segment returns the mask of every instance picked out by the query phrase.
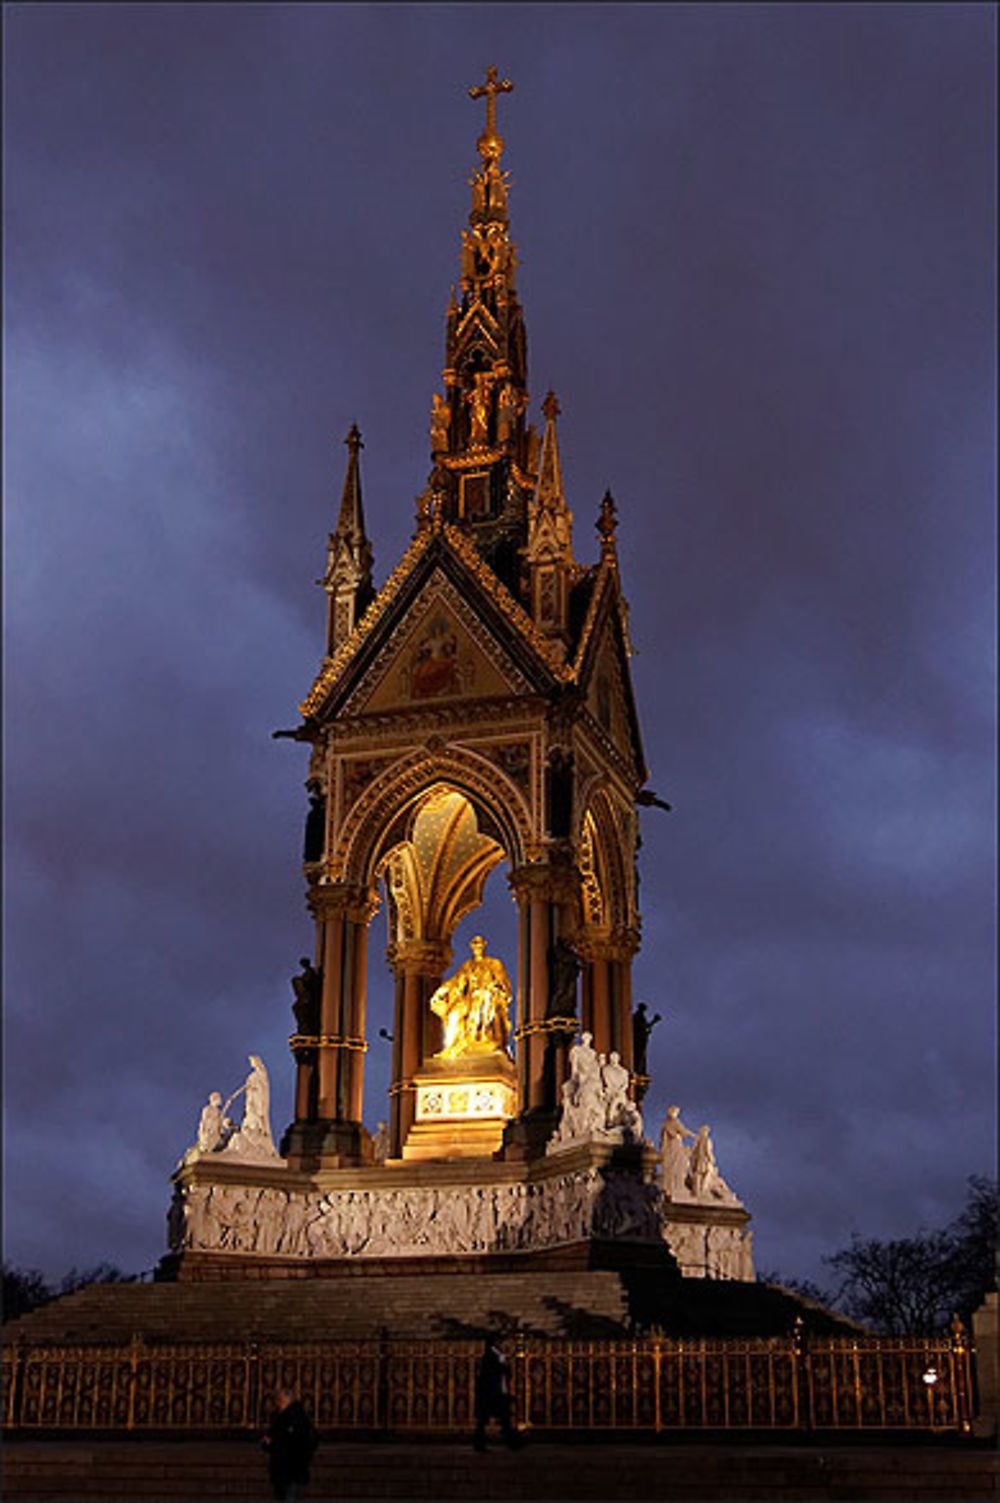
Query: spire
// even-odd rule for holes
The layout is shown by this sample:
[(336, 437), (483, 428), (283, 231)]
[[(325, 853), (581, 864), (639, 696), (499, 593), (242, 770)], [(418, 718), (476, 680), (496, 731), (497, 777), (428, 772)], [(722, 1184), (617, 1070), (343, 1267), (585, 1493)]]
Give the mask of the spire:
[(617, 563), (616, 531), (617, 527), (617, 510), (612, 494), (608, 489), (603, 498), (596, 528), (601, 538), (601, 563), (606, 562), (616, 567)]
[(545, 425), (538, 468), (538, 481), (529, 505), (528, 538), (525, 556), (531, 583), (532, 613), (540, 629), (547, 635), (561, 640), (565, 646), (568, 639), (569, 591), (577, 569), (572, 550), (572, 513), (565, 500), (555, 423), (561, 409), (551, 389), (543, 402)]
[(321, 582), (328, 595), (327, 655), (331, 655), (349, 635), (374, 594), (371, 572), (373, 560), (372, 548), (365, 531), (360, 474), (359, 452), (364, 445), (358, 428), (355, 422), (344, 441), (348, 449), (348, 460), (336, 527), (329, 536), (327, 570)]
[(527, 558), (533, 562), (543, 557), (573, 564), (571, 532), (572, 515), (565, 498), (555, 422), (561, 412), (555, 393), (549, 390), (542, 407), (545, 423), (538, 466), (538, 479), (529, 510), (529, 532)]
[(524, 417), (528, 402), (525, 330), (515, 284), (516, 250), (509, 236), (508, 175), (499, 168), (503, 145), (496, 121), (498, 96), (512, 92), (513, 85), (490, 66), (485, 83), (468, 89), (471, 99), (486, 101), (486, 122), (477, 142), (479, 164), (469, 180), (472, 196), (467, 226), (462, 233), (461, 281), (450, 297), (446, 318), (446, 359), (443, 390), (433, 394), (430, 431), (433, 468), (423, 510), (469, 528), (481, 554), (515, 593), (520, 591), (520, 555), (526, 541), (528, 504), (535, 484), (536, 440)]

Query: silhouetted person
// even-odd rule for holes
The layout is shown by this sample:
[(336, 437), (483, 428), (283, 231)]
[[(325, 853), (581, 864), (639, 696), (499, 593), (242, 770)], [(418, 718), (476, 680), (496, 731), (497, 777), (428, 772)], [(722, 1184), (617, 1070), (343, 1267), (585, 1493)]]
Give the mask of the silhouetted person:
[(507, 1447), (514, 1448), (516, 1440), (510, 1421), (510, 1407), (511, 1403), (508, 1362), (495, 1337), (487, 1337), (477, 1373), (475, 1397), (476, 1428), (474, 1446), (477, 1451), (487, 1450), (486, 1430), (491, 1419), (497, 1420)]
[(268, 1456), (268, 1469), (275, 1499), (294, 1501), (299, 1497), (299, 1489), (309, 1482), (311, 1460), (318, 1443), (318, 1437), (311, 1421), (303, 1406), (287, 1388), (278, 1392), (268, 1431), (262, 1442)]

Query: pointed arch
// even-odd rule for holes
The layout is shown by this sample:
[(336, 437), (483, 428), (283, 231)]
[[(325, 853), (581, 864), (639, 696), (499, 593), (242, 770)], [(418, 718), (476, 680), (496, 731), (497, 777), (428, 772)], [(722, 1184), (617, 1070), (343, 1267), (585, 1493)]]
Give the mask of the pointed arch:
[(408, 837), (408, 832), (427, 794), (439, 785), (464, 795), (474, 810), (480, 831), (494, 840), (513, 868), (522, 864), (531, 839), (530, 809), (520, 789), (497, 765), (470, 751), (456, 748), (430, 749), (424, 747), (391, 764), (367, 787), (343, 821), (336, 845), (327, 863), (329, 879), (368, 885), (390, 849)]
[(592, 786), (580, 823), (579, 843), (581, 878), (581, 919), (585, 925), (611, 928), (629, 924), (635, 907), (631, 897), (633, 887), (627, 862), (627, 842), (623, 839), (622, 818), (605, 786)]

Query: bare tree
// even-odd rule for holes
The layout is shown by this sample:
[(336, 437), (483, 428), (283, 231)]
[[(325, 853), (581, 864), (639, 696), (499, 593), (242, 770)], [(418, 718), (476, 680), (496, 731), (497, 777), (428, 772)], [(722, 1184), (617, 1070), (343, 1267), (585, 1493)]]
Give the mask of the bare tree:
[(823, 1260), (841, 1280), (834, 1301), (846, 1314), (888, 1334), (917, 1334), (943, 1329), (955, 1313), (967, 1319), (996, 1282), (997, 1235), (1000, 1222), (1000, 1195), (996, 1184), (981, 1176), (970, 1177), (967, 1204), (962, 1213), (943, 1230), (921, 1232), (914, 1237), (884, 1241), (855, 1236), (848, 1247)]

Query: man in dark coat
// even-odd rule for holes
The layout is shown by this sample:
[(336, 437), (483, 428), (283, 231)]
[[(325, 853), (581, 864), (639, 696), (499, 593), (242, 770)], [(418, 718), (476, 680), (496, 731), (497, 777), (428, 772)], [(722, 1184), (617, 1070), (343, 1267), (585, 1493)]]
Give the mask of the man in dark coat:
[(485, 1339), (483, 1354), (477, 1371), (475, 1398), (476, 1427), (474, 1445), (477, 1451), (487, 1450), (486, 1432), (490, 1419), (496, 1419), (500, 1426), (503, 1438), (510, 1449), (516, 1446), (516, 1438), (511, 1427), (510, 1416), (511, 1403), (508, 1362), (495, 1337), (490, 1336)]
[(268, 1468), (275, 1498), (293, 1503), (299, 1496), (299, 1489), (309, 1481), (311, 1459), (318, 1443), (318, 1437), (310, 1419), (302, 1405), (288, 1389), (282, 1389), (277, 1393), (276, 1404), (263, 1444), (268, 1456)]

